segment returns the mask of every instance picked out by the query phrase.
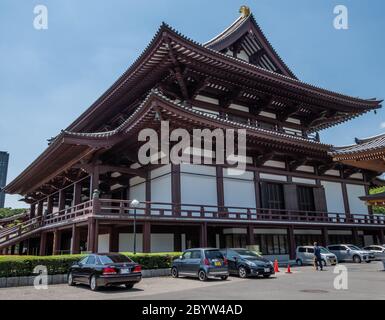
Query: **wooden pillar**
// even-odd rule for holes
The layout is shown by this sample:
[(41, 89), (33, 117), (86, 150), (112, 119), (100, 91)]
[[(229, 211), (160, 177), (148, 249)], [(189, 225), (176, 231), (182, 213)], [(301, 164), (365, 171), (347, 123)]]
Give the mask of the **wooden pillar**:
[(43, 200), (41, 200), (38, 202), (37, 209), (37, 216), (40, 217), (43, 215)]
[(288, 229), (288, 235), (289, 251), (290, 259), (295, 259), (296, 251), (296, 246), (294, 233), (294, 229), (291, 225)]
[(379, 237), (380, 245), (385, 245), (385, 242), (384, 229), (380, 229), (379, 232)]
[(51, 214), (53, 211), (53, 195), (52, 195), (48, 197), (47, 200), (47, 214)]
[(80, 252), (80, 230), (77, 226), (76, 228), (76, 224), (73, 224), (72, 227), (72, 231), (71, 250), (71, 254), (79, 254)]
[(88, 228), (87, 247), (87, 251), (91, 252), (92, 253), (97, 253), (98, 247), (98, 226), (99, 228), (98, 222), (99, 221), (94, 218), (89, 218), (88, 223)]
[(30, 209), (30, 218), (34, 218), (36, 214), (36, 204), (34, 203), (35, 204), (31, 204)]
[(222, 212), (224, 211), (225, 204), (224, 193), (224, 188), (223, 171), (223, 167), (219, 166), (216, 166), (216, 176), (217, 196), (217, 202), (219, 211)]
[(200, 225), (200, 247), (202, 248), (207, 247), (207, 223), (205, 222), (201, 224)]
[(15, 245), (12, 245), (10, 249), (10, 253), (11, 255), (15, 255)]
[(45, 256), (46, 254), (47, 237), (47, 233), (46, 232), (42, 232), (41, 235), (40, 240), (39, 255), (41, 256)]
[(96, 218), (94, 223), (95, 225), (94, 229), (95, 227), (95, 236), (94, 245), (94, 249), (93, 253), (97, 253), (98, 251), (98, 244), (99, 228), (99, 222)]
[(253, 225), (249, 225), (247, 229), (247, 237), (248, 245), (254, 245), (256, 244), (255, 240), (254, 231), (254, 227)]
[(143, 236), (143, 252), (146, 253), (150, 253), (151, 251), (151, 226), (150, 222), (144, 222), (143, 227), (143, 232), (142, 230)]
[(176, 232), (175, 234), (174, 232), (174, 251), (177, 252), (181, 252), (182, 250), (182, 236), (180, 232)]
[(94, 197), (93, 196), (94, 191), (99, 189), (100, 177), (99, 171), (99, 167), (96, 165), (95, 165), (91, 174), (90, 192), (90, 198)]
[(53, 245), (53, 255), (58, 255), (60, 254), (61, 246), (61, 231), (57, 230), (54, 230)]
[(109, 229), (109, 251), (112, 252), (119, 252), (119, 233), (118, 229), (111, 226)]
[(21, 255), (23, 254), (24, 242), (25, 241), (21, 241), (19, 244), (19, 249), (18, 254)]
[(349, 203), (348, 196), (347, 187), (345, 182), (343, 182), (342, 185), (342, 189), (343, 199), (344, 203), (345, 213), (347, 217), (351, 217), (351, 215)]
[(77, 182), (74, 184), (73, 191), (73, 205), (75, 206), (81, 203), (81, 198), (82, 186), (81, 182)]
[(329, 242), (328, 230), (326, 227), (322, 229), (323, 245), (323, 246), (327, 247), (325, 246), (328, 246)]
[(352, 229), (352, 234), (353, 244), (355, 245), (359, 245), (358, 242), (358, 230), (355, 228)]
[(63, 189), (62, 188), (59, 192), (59, 196), (58, 207), (59, 211), (61, 211), (65, 209), (65, 190)]
[(256, 208), (262, 208), (261, 197), (260, 187), (259, 178), (259, 173), (260, 172), (256, 171), (254, 173), (254, 178), (255, 196)]
[(172, 190), (171, 194), (173, 207), (173, 214), (176, 215), (180, 215), (181, 193), (181, 180), (180, 165), (172, 164), (171, 165), (171, 186)]
[[(146, 172), (145, 189), (145, 200), (147, 204), (146, 205), (146, 215), (150, 215), (151, 213), (151, 203), (150, 205), (151, 199), (151, 172), (149, 171)], [(135, 199), (131, 199), (129, 200), (133, 200)]]

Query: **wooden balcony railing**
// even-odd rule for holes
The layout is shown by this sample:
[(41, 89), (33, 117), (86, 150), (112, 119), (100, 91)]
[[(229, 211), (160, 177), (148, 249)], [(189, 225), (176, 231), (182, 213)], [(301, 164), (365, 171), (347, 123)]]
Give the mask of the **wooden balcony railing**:
[[(237, 207), (225, 207), (221, 208), (216, 206), (208, 205), (182, 204), (174, 204), (158, 202), (141, 202), (139, 206), (136, 210), (136, 215), (140, 218), (141, 216), (160, 217), (171, 217), (181, 219), (230, 220), (273, 222), (287, 222), (318, 223), (372, 225), (385, 225), (385, 215), (379, 215), (357, 214), (348, 215), (339, 213), (332, 213), (308, 211), (298, 211)], [(115, 216), (122, 218), (132, 218), (134, 213), (134, 209), (130, 207), (130, 201), (100, 199), (100, 209), (97, 215)]]
[(0, 246), (9, 242), (16, 239), (21, 238), (29, 234), (37, 232), (44, 227), (52, 225), (56, 225), (62, 223), (71, 222), (81, 217), (91, 215), (93, 211), (93, 201), (88, 201), (78, 205), (44, 216), (35, 217), (29, 220), (23, 222), (12, 227), (6, 228), (0, 230)]
[(43, 229), (60, 225), (73, 223), (77, 221), (81, 221), (93, 215), (101, 217), (132, 220), (135, 212), (138, 219), (143, 218), (170, 218), (183, 221), (189, 220), (251, 222), (272, 223), (282, 224), (289, 223), (319, 224), (322, 223), (340, 226), (346, 225), (369, 226), (385, 226), (385, 215), (378, 215), (356, 214), (349, 215), (338, 213), (332, 213), (305, 211), (298, 211), (267, 209), (236, 207), (221, 207), (209, 205), (183, 204), (174, 204), (158, 202), (141, 202), (136, 210), (130, 207), (131, 202), (126, 200), (94, 199), (66, 209), (40, 217), (36, 217), (12, 227), (0, 229), (0, 247), (5, 246), (31, 234), (36, 233)]

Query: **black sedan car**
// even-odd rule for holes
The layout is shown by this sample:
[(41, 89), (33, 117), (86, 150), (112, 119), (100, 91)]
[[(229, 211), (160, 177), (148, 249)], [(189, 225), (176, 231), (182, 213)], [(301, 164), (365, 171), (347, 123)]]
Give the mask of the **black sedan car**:
[(126, 256), (120, 254), (110, 253), (108, 254), (90, 254), (71, 267), (68, 274), (68, 285), (72, 286), (78, 283), (86, 284), (90, 286), (91, 290), (96, 291), (99, 287), (108, 286), (117, 286), (124, 285), (130, 290), (136, 283), (140, 282), (142, 277), (141, 270), (141, 266), (134, 262)]
[(274, 270), (273, 263), (254, 252), (246, 249), (236, 248), (230, 248), (226, 249), (222, 249), (221, 251), (228, 261), (229, 272), (233, 275), (237, 275), (242, 278), (245, 278), (249, 276), (262, 276), (267, 278), (274, 274)]

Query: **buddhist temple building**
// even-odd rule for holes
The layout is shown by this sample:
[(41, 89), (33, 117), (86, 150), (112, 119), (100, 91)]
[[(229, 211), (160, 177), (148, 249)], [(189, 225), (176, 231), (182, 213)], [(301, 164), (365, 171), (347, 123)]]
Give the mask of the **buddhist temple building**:
[[(296, 245), (307, 245), (317, 241), (324, 245), (343, 242), (358, 244), (384, 243), (385, 217), (373, 214), (360, 198), (367, 195), (372, 180), (385, 170), (374, 161), (371, 167), (361, 167), (343, 150), (321, 142), (319, 132), (380, 108), (382, 100), (362, 99), (324, 89), (300, 80), (277, 53), (248, 9), (243, 7), (239, 18), (220, 34), (204, 44), (198, 43), (163, 23), (150, 43), (126, 72), (78, 118), (49, 142), (47, 149), (4, 189), (8, 194), (19, 194), (30, 207), (29, 218), (17, 225), (0, 230), (0, 249), (3, 253), (20, 252), (42, 255), (87, 252), (132, 252), (135, 237), (138, 252), (162, 252), (179, 251), (193, 247), (254, 247), (265, 255), (283, 259), (295, 256)], [(190, 135), (194, 129), (246, 130), (246, 171), (238, 175), (230, 174), (231, 165), (215, 163), (215, 152), (200, 153), (201, 157), (213, 159), (212, 164), (174, 163), (142, 164), (137, 154), (143, 144), (138, 137), (141, 130), (149, 128), (159, 133), (162, 121), (169, 121), (170, 129), (184, 128)], [(355, 149), (366, 148), (371, 142), (361, 140)], [(131, 204), (134, 199), (141, 203), (134, 209)]]

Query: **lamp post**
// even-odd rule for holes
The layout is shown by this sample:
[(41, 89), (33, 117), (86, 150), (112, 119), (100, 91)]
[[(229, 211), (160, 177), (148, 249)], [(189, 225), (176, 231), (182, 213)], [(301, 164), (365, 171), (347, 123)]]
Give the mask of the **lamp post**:
[(134, 209), (134, 220), (133, 229), (134, 235), (133, 252), (135, 256), (136, 252), (136, 211), (139, 205), (140, 204), (138, 200), (135, 199), (131, 201), (130, 206), (130, 207)]

